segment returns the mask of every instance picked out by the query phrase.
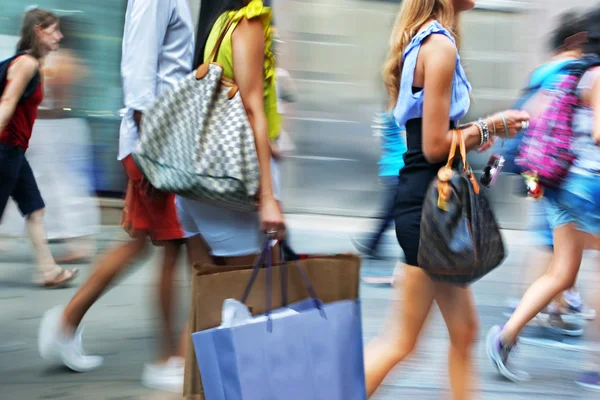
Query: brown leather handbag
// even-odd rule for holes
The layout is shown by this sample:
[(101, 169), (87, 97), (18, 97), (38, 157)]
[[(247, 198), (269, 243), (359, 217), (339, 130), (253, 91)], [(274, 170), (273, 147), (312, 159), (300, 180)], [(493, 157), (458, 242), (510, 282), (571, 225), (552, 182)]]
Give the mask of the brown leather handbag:
[[(462, 285), (468, 285), (481, 278), (501, 264), (506, 254), (501, 234), (493, 212), (485, 194), (480, 192), (480, 187), (467, 161), (465, 141), (461, 131), (454, 130), (452, 145), (447, 164), (438, 171), (438, 176), (430, 186), (424, 203), (421, 222), (418, 264), (435, 280)], [(459, 147), (462, 160), (462, 171), (452, 169), (457, 147)]]

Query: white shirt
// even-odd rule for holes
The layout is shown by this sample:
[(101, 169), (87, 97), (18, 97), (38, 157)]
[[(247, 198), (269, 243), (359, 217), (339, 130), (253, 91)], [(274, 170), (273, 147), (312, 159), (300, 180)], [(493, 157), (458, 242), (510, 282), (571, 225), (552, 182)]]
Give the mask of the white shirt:
[(157, 96), (180, 80), (192, 70), (195, 43), (193, 21), (188, 0), (128, 0), (123, 38), (121, 69), (123, 84), (124, 102), (126, 110), (120, 129), (120, 138), (118, 159), (121, 160), (131, 154), (139, 137), (137, 128), (133, 119), (134, 110), (144, 111), (154, 100)]

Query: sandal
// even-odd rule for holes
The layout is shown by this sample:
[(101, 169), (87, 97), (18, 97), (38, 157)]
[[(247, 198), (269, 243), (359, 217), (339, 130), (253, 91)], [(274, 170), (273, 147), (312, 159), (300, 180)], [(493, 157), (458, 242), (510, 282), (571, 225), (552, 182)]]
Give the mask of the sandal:
[(56, 258), (55, 261), (58, 264), (80, 264), (89, 261), (92, 257), (87, 253), (83, 252), (79, 252), (77, 253), (72, 253), (61, 258)]
[(61, 267), (58, 272), (53, 278), (49, 279), (44, 279), (36, 285), (46, 288), (53, 289), (60, 288), (65, 286), (73, 280), (79, 273), (79, 269), (75, 268), (68, 270)]

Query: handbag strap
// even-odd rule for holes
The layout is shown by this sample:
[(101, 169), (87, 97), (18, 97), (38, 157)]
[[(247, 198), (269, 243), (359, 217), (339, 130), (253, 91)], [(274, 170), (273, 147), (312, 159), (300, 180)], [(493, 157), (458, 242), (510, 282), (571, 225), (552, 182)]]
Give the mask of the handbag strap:
[(454, 163), (456, 153), (459, 131), (457, 130), (453, 130), (452, 133), (452, 139), (450, 151), (448, 158), (448, 160), (446, 166), (447, 168), (452, 169), (452, 167)]
[(472, 169), (469, 164), (467, 158), (466, 144), (464, 136), (462, 130), (458, 130), (454, 129), (453, 132), (452, 142), (450, 151), (447, 163), (445, 167), (446, 170), (451, 170), (456, 156), (456, 151), (458, 147), (460, 155), (463, 165), (463, 173), (468, 177), (472, 184), (475, 193), (479, 195), (480, 188)]
[(230, 19), (221, 33), (209, 57), (208, 58), (209, 62), (216, 62), (219, 52), (222, 43), (227, 33), (233, 24), (233, 19)]
[(467, 157), (466, 144), (464, 136), (461, 130), (457, 130), (457, 135), (459, 140), (460, 148), (460, 152), (463, 163), (463, 172), (469, 179), (473, 187), (475, 194), (479, 194), (480, 190), (480, 187), (478, 182), (474, 175), (473, 171), (468, 162)]

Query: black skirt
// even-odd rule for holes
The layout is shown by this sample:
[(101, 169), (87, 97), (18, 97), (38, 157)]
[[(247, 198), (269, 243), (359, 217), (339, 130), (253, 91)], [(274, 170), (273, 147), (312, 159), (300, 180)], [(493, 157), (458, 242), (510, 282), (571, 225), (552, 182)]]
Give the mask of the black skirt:
[(395, 201), (395, 218), (396, 234), (399, 244), (404, 252), (407, 265), (418, 266), (417, 258), (418, 254), (421, 219), (423, 205), (429, 186), (436, 176), (440, 168), (444, 166), (445, 162), (433, 164), (427, 162), (422, 150), (422, 119), (413, 119), (406, 122), (407, 147), (408, 149), (404, 157), (405, 165), (400, 172), (400, 178)]

